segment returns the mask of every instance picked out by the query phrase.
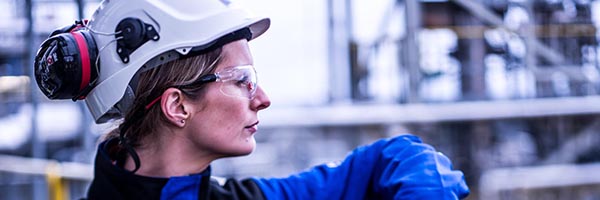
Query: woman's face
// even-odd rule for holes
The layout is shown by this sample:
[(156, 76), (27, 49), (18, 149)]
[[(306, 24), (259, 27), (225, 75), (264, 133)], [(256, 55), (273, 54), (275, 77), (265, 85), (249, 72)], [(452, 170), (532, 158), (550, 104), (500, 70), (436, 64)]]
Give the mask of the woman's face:
[[(226, 82), (214, 82), (208, 83), (206, 93), (197, 101), (193, 103), (194, 107), (190, 119), (186, 121), (186, 135), (198, 150), (219, 157), (246, 155), (252, 152), (256, 145), (254, 137), (258, 126), (258, 111), (267, 108), (270, 104), (270, 100), (261, 88), (257, 87), (254, 98), (250, 100), (248, 97), (227, 95), (223, 91), (223, 87), (238, 87), (243, 90), (247, 88), (233, 85), (238, 81), (230, 81)], [(230, 69), (237, 66), (249, 65), (253, 65), (253, 60), (249, 50), (247, 41), (243, 39), (224, 45), (222, 49), (222, 54), (221, 61), (214, 72), (219, 72)]]

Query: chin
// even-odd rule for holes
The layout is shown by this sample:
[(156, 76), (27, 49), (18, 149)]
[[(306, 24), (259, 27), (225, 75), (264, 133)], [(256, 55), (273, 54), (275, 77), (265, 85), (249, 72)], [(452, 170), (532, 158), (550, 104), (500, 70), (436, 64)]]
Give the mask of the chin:
[(256, 145), (253, 137), (252, 140), (248, 142), (238, 146), (235, 150), (231, 152), (231, 156), (243, 156), (251, 154), (254, 150)]
[(252, 153), (253, 150), (238, 150), (228, 153), (225, 154), (227, 155), (223, 157), (231, 157), (246, 156)]
[(253, 145), (245, 149), (241, 152), (241, 155), (247, 155), (251, 154), (254, 150), (255, 149), (255, 145)]

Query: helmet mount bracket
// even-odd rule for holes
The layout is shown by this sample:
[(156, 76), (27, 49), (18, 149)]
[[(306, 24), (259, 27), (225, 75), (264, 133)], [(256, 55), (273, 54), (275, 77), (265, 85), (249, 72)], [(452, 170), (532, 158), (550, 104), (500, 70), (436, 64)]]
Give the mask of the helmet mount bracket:
[(116, 51), (124, 64), (130, 62), (129, 55), (149, 40), (158, 41), (160, 37), (156, 29), (151, 24), (147, 24), (136, 18), (125, 18), (119, 22), (115, 30), (116, 34), (115, 35), (117, 42), (117, 46)]

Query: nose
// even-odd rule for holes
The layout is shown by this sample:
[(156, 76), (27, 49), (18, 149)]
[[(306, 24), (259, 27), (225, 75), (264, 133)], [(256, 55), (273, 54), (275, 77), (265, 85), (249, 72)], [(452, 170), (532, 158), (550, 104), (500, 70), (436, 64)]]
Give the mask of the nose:
[(269, 107), (271, 103), (269, 98), (263, 89), (259, 86), (257, 86), (256, 94), (255, 95), (254, 99), (251, 100), (251, 105), (250, 105), (253, 110), (258, 111), (265, 109)]

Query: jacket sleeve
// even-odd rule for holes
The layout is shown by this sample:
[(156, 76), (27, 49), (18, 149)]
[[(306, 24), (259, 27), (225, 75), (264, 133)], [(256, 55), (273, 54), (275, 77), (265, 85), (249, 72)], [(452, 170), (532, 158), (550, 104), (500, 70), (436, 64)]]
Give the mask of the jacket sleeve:
[(422, 143), (418, 137), (411, 135), (403, 135), (393, 138), (383, 139), (367, 146), (360, 147), (354, 150), (340, 164), (325, 164), (314, 167), (300, 173), (284, 178), (253, 178), (267, 199), (456, 199), (465, 198), (470, 192), (464, 180), (463, 173), (452, 169), (450, 160), (427, 144)]

